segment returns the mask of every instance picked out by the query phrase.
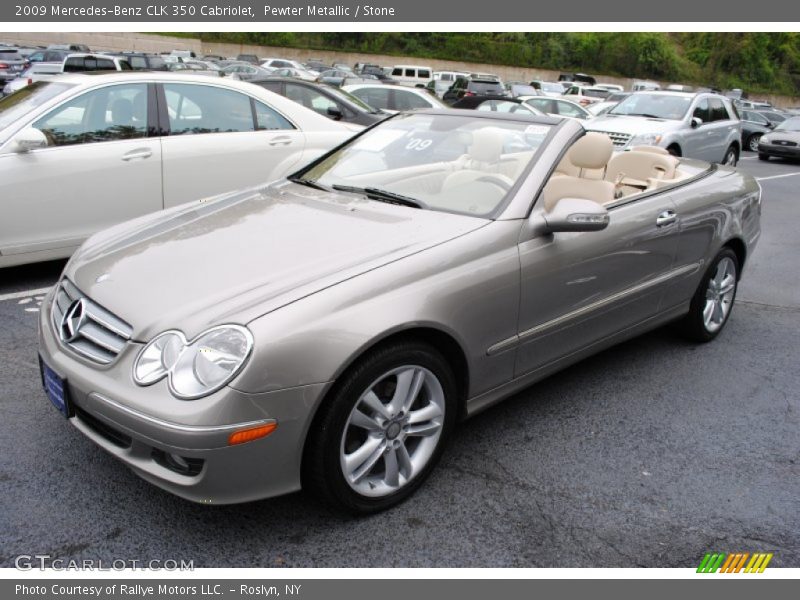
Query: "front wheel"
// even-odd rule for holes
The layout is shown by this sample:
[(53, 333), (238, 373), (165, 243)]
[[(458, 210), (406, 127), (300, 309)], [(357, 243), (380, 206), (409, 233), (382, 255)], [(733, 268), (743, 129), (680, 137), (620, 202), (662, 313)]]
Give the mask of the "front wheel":
[(758, 156), (759, 160), (764, 161), (769, 161), (770, 157), (769, 155), (760, 153)]
[(320, 499), (336, 508), (359, 514), (373, 513), (394, 506), (409, 497), (421, 484), (436, 464), (455, 421), (456, 411), (456, 388), (454, 376), (446, 360), (432, 347), (418, 342), (403, 342), (385, 346), (364, 358), (342, 378), (321, 409), (309, 434), (303, 462), (303, 485)]
[(738, 159), (738, 154), (736, 149), (732, 144), (726, 152), (725, 156), (722, 163), (724, 165), (733, 167), (737, 165)]
[(748, 149), (753, 152), (758, 152), (758, 147), (761, 137), (761, 133), (755, 133), (749, 137), (747, 144)]
[(739, 264), (738, 258), (733, 250), (726, 247), (715, 257), (699, 285), (691, 302), (689, 311), (682, 323), (684, 331), (691, 339), (701, 342), (707, 342), (713, 340), (721, 331), (727, 322), (734, 303), (738, 284)]

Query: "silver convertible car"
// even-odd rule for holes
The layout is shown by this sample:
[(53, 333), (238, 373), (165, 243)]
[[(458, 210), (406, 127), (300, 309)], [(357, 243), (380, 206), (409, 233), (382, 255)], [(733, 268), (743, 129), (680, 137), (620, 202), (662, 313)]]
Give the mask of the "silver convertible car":
[(44, 303), (40, 323), (41, 374), (48, 397), (73, 426), (147, 480), (175, 494), (200, 503), (236, 503), (307, 489), (328, 503), (356, 513), (383, 510), (409, 497), (433, 469), (456, 423), (564, 367), (623, 340), (675, 320), (700, 343), (717, 337), (730, 315), (740, 276), (760, 235), (761, 192), (754, 178), (732, 168), (674, 157), (657, 148), (639, 147), (614, 155), (611, 140), (568, 119), (450, 110), (399, 114), (359, 134), (285, 180), (136, 219), (94, 235), (74, 255)]

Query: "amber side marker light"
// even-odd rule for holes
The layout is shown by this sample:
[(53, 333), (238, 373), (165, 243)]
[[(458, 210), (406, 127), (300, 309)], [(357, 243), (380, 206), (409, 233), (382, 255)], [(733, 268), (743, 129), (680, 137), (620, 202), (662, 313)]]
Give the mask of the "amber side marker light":
[(231, 434), (228, 439), (228, 445), (235, 445), (250, 442), (267, 436), (273, 432), (278, 426), (276, 422), (272, 422), (264, 425), (237, 431)]

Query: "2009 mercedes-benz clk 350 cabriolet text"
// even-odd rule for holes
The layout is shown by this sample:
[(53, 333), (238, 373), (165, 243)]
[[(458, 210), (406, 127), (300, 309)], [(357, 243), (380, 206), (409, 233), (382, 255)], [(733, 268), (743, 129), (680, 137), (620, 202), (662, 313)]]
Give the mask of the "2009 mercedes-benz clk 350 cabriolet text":
[(75, 427), (150, 482), (190, 500), (211, 503), (243, 502), (306, 488), (330, 503), (354, 512), (379, 511), (408, 497), (432, 470), (455, 423), (559, 369), (626, 338), (677, 319), (698, 342), (716, 338), (730, 315), (740, 275), (760, 234), (760, 188), (753, 178), (732, 168), (676, 158), (657, 148), (642, 147), (614, 155), (608, 136), (586, 132), (577, 121), (452, 110), (399, 114), (355, 137), (287, 179), (133, 220), (92, 236), (73, 257), (41, 310), (40, 347), (43, 380), (49, 397)]

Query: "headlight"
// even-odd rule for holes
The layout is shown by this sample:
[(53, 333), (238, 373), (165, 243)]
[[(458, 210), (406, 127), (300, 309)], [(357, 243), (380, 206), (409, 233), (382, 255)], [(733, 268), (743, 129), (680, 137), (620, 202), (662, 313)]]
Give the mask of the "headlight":
[(637, 145), (652, 145), (654, 146), (659, 144), (663, 138), (662, 134), (648, 133), (643, 134), (638, 134), (634, 136), (630, 141), (630, 146)]
[(237, 325), (224, 325), (209, 329), (189, 342), (180, 331), (166, 331), (153, 338), (140, 352), (133, 365), (133, 377), (135, 382), (143, 386), (153, 384), (167, 376), (171, 393), (180, 399), (195, 399), (210, 394), (224, 386), (236, 376), (249, 357), (253, 344), (252, 334), (244, 327)]

